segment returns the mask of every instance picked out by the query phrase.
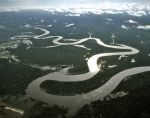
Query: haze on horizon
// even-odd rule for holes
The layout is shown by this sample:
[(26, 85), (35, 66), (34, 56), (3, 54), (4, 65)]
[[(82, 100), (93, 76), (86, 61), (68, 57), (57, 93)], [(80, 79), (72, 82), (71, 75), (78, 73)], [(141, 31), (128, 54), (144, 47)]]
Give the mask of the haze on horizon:
[[(78, 0), (74, 1), (70, 0), (62, 0), (64, 1), (60, 0), (0, 0), (0, 7), (4, 7), (8, 6), (6, 7), (19, 6), (28, 6), (32, 5), (41, 6), (47, 5), (45, 6), (58, 5), (67, 5), (82, 4), (97, 4), (106, 2), (106, 0), (105, 1), (101, 0)], [(143, 1), (139, 0), (109, 0), (109, 2), (114, 3), (123, 3), (127, 2), (131, 3), (135, 2), (133, 3), (139, 3), (146, 4), (150, 2), (149, 0), (141, 0)]]

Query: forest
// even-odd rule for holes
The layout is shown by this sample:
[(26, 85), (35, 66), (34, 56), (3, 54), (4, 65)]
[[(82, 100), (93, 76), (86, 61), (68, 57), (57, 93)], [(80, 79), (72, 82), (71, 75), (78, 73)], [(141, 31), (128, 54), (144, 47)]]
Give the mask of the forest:
[[(93, 102), (89, 105), (86, 105), (79, 110), (72, 118), (79, 118), (77, 117), (83, 118), (88, 117), (86, 118), (91, 118), (91, 116), (95, 118), (113, 118), (111, 117), (119, 118), (121, 117), (130, 118), (134, 117), (139, 118), (149, 118), (150, 116), (150, 101), (149, 103), (150, 95), (150, 91), (149, 93), (150, 85), (150, 79), (149, 81), (150, 72), (145, 72), (145, 73), (133, 75), (128, 79), (126, 81), (124, 80), (120, 83), (118, 87), (111, 93), (114, 93), (120, 91), (125, 91), (130, 93), (126, 96), (120, 97), (114, 99), (110, 99), (109, 101), (105, 99), (107, 96), (105, 97), (103, 101), (99, 100)], [(90, 112), (87, 112), (88, 111)]]
[[(75, 82), (66, 82), (52, 81), (48, 80), (41, 83), (40, 88), (50, 94), (65, 96), (72, 96), (78, 94), (84, 94), (96, 89), (105, 83), (114, 75), (121, 71), (134, 67), (149, 66), (150, 54), (149, 48), (150, 46), (150, 30), (140, 30), (136, 29), (136, 25), (130, 24), (124, 21), (131, 19), (137, 21), (139, 24), (146, 25), (150, 23), (149, 16), (137, 17), (130, 16), (125, 13), (120, 16), (120, 14), (107, 14), (101, 15), (87, 14), (83, 14), (79, 17), (66, 17), (66, 13), (61, 13), (51, 14), (48, 12), (40, 10), (23, 10), (20, 12), (8, 12), (6, 13), (0, 12), (1, 19), (0, 20), (0, 26), (5, 26), (0, 29), (0, 44), (16, 41), (11, 39), (11, 37), (19, 35), (25, 32), (31, 32), (38, 36), (44, 33), (44, 32), (38, 29), (34, 29), (33, 27), (28, 28), (24, 26), (28, 24), (32, 26), (41, 25), (50, 32), (49, 36), (61, 36), (64, 38), (59, 42), (71, 42), (64, 39), (74, 39), (78, 40), (89, 37), (88, 31), (90, 32), (94, 38), (100, 38), (105, 43), (111, 45), (113, 41), (111, 37), (113, 33), (115, 36), (114, 45), (121, 44), (127, 45), (135, 48), (139, 50), (139, 54), (122, 57), (119, 61), (119, 56), (111, 56), (99, 58), (97, 64), (104, 62), (101, 67), (101, 70), (94, 76), (88, 80)], [(45, 75), (55, 72), (54, 70), (42, 70), (38, 68), (33, 68), (33, 65), (57, 67), (56, 72), (66, 67), (73, 67), (68, 70), (68, 75), (76, 75), (85, 73), (89, 71), (86, 59), (96, 54), (114, 52), (124, 52), (130, 50), (120, 50), (107, 48), (99, 45), (93, 40), (89, 40), (78, 45), (82, 45), (92, 50), (87, 50), (83, 48), (73, 46), (73, 45), (60, 46), (52, 48), (44, 48), (44, 47), (56, 45), (52, 41), (56, 38), (42, 39), (34, 39), (33, 37), (28, 39), (34, 44), (27, 50), (27, 45), (20, 43), (18, 47), (13, 49), (8, 47), (4, 50), (9, 51), (10, 55), (15, 55), (21, 62), (16, 62), (11, 58), (0, 58), (0, 97), (2, 98), (8, 95), (13, 96), (27, 96), (25, 91), (30, 83), (34, 80)], [(133, 117), (140, 118), (150, 118), (150, 91), (149, 93), (150, 85), (150, 72), (146, 72), (144, 73), (131, 76), (124, 79), (115, 90), (112, 91), (112, 94), (123, 91), (128, 92), (128, 95), (107, 100), (106, 97), (102, 100), (93, 101), (87, 105), (85, 105), (74, 114), (72, 118), (92, 118), (90, 117), (99, 118), (129, 118)], [(30, 110), (30, 118), (48, 118), (49, 116), (67, 118), (68, 108), (56, 105), (52, 106), (46, 103), (32, 99), (35, 103)], [(122, 24), (128, 26), (130, 30), (121, 29)], [(65, 23), (69, 24), (73, 23), (75, 25), (67, 28)], [(113, 19), (113, 22), (106, 21), (105, 18)], [(113, 69), (108, 67), (113, 65), (117, 65)], [(10, 101), (9, 96), (8, 99), (3, 101), (7, 103)], [(135, 63), (131, 63), (132, 59), (134, 59)], [(44, 19), (44, 23), (40, 21)], [(49, 25), (53, 27), (45, 27)], [(18, 39), (22, 43), (22, 39)]]

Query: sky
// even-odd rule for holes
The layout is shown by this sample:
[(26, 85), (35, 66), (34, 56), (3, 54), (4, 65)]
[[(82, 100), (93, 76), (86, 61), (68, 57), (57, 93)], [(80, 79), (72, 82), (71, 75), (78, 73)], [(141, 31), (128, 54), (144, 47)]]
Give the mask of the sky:
[[(10, 6), (10, 7), (13, 6), (25, 6), (29, 5), (27, 6), (34, 5), (40, 6), (45, 5), (49, 6), (56, 5), (67, 5), (72, 4), (70, 5), (75, 4), (96, 4), (105, 2), (105, 0), (0, 0), (0, 5), (1, 7)], [(142, 3), (144, 4), (150, 2), (150, 0), (109, 0), (109, 2), (114, 3), (122, 3), (129, 2)]]

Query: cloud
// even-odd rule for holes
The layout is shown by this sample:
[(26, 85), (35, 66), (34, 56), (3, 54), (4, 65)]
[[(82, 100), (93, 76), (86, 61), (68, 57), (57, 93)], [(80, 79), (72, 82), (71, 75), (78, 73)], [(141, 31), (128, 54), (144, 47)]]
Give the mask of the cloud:
[(129, 11), (125, 11), (130, 15), (139, 17), (147, 15), (145, 11), (135, 11), (131, 10)]
[[(14, 4), (15, 5), (34, 5), (32, 4), (37, 5), (55, 5), (53, 4), (57, 5), (72, 4), (99, 4), (105, 2), (102, 0), (73, 0), (75, 1), (69, 0), (43, 0), (45, 1), (39, 0), (0, 0), (1, 6), (3, 5), (7, 5), (10, 6)], [(141, 0), (143, 1), (139, 0), (131, 0), (133, 1), (129, 0), (109, 0), (109, 2), (107, 2), (107, 4), (108, 6), (111, 1), (111, 3), (115, 3), (115, 2), (120, 4), (121, 3), (129, 2), (130, 3), (134, 4), (135, 2), (138, 3), (146, 3), (150, 1), (148, 0)], [(137, 5), (136, 5), (137, 7), (139, 6)]]
[(122, 25), (121, 28), (128, 30), (128, 28), (124, 25)]
[(143, 16), (143, 15), (147, 15), (148, 14), (144, 11), (137, 11), (136, 14)]
[[(4, 1), (9, 2), (14, 4), (10, 6), (12, 7), (5, 7), (5, 8), (0, 7), (0, 11), (16, 11), (13, 9), (18, 9), (18, 11), (24, 9), (40, 9), (54, 13), (55, 12), (70, 12), (67, 14), (90, 14), (88, 13), (98, 14), (100, 15), (105, 13), (108, 14), (121, 14), (125, 12), (127, 12), (129, 15), (141, 17), (142, 16), (147, 15), (145, 11), (143, 10), (147, 10), (150, 11), (150, 4), (146, 4), (130, 3), (116, 3), (106, 2), (97, 4), (91, 0), (88, 0), (88, 2), (82, 1), (81, 0), (77, 0), (77, 3), (83, 2), (87, 3), (90, 2), (94, 3), (92, 4), (88, 4), (68, 5), (64, 5), (63, 2), (66, 3), (71, 3), (70, 0), (58, 1), (58, 0), (54, 0), (48, 1), (50, 0), (46, 0), (43, 2), (40, 1), (42, 0), (0, 0), (0, 6)], [(57, 3), (55, 2), (57, 1), (58, 4), (53, 5), (53, 3)], [(97, 1), (98, 3), (98, 0), (94, 0), (93, 1)], [(45, 5), (41, 3), (46, 3)]]
[(75, 24), (71, 23), (73, 24), (69, 24), (67, 25), (66, 23), (66, 27), (74, 26), (73, 25)]
[(138, 25), (138, 22), (137, 21), (129, 20), (127, 21), (123, 21), (126, 22), (133, 23), (137, 23)]
[(92, 12), (94, 14), (99, 14), (100, 15), (104, 13), (103, 10), (101, 10), (97, 8), (98, 9), (94, 9), (89, 12)]
[(19, 12), (19, 10), (17, 9), (0, 9), (0, 12), (13, 12), (11, 11), (15, 12)]
[(131, 20), (129, 20), (129, 23), (138, 23), (138, 22)]
[(68, 16), (80, 16), (80, 14), (67, 14), (69, 15), (65, 15)]
[(104, 19), (108, 21), (114, 21), (112, 19), (106, 18)]
[(145, 25), (147, 26), (137, 26), (137, 30), (138, 29), (150, 30), (150, 25)]
[(110, 14), (122, 14), (124, 12), (120, 11), (116, 11), (108, 10), (109, 11), (105, 11), (105, 13)]

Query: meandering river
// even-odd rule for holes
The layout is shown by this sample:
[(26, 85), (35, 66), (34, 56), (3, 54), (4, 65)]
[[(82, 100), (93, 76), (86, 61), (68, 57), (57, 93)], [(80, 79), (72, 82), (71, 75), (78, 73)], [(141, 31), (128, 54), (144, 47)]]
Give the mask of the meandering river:
[(48, 30), (40, 28), (35, 28), (42, 30), (44, 33), (41, 35), (37, 35), (33, 37), (36, 39), (42, 39), (55, 38), (53, 41), (53, 43), (57, 45), (53, 46), (48, 46), (44, 48), (48, 48), (55, 47), (62, 45), (75, 45), (79, 44), (88, 40), (95, 40), (97, 43), (98, 44), (108, 48), (121, 49), (130, 50), (128, 51), (123, 52), (103, 53), (94, 55), (88, 59), (87, 66), (88, 64), (89, 72), (84, 74), (78, 75), (67, 75), (61, 72), (55, 72), (51, 74), (46, 75), (42, 77), (38, 78), (30, 83), (27, 89), (27, 94), (31, 96), (33, 98), (50, 104), (51, 105), (58, 104), (56, 105), (62, 106), (69, 107), (69, 113), (73, 113), (78, 109), (76, 108), (81, 108), (84, 104), (88, 104), (93, 101), (95, 101), (106, 96), (112, 92), (118, 85), (121, 81), (123, 79), (127, 76), (128, 76), (144, 72), (149, 71), (150, 71), (150, 67), (137, 67), (125, 70), (115, 75), (108, 81), (105, 84), (98, 88), (88, 93), (80, 95), (70, 96), (62, 96), (49, 94), (40, 89), (40, 84), (46, 80), (53, 80), (65, 82), (67, 81), (71, 82), (72, 81), (83, 81), (89, 79), (99, 72), (101, 70), (100, 69), (97, 64), (97, 60), (102, 57), (106, 56), (119, 55), (131, 55), (136, 54), (140, 51), (132, 47), (120, 44), (118, 44), (118, 46), (104, 44), (99, 38), (93, 38), (92, 39), (91, 34), (89, 38), (84, 38), (76, 42), (70, 43), (62, 43), (59, 41), (63, 39), (63, 37), (61, 36), (45, 36), (50, 34), (50, 32)]

